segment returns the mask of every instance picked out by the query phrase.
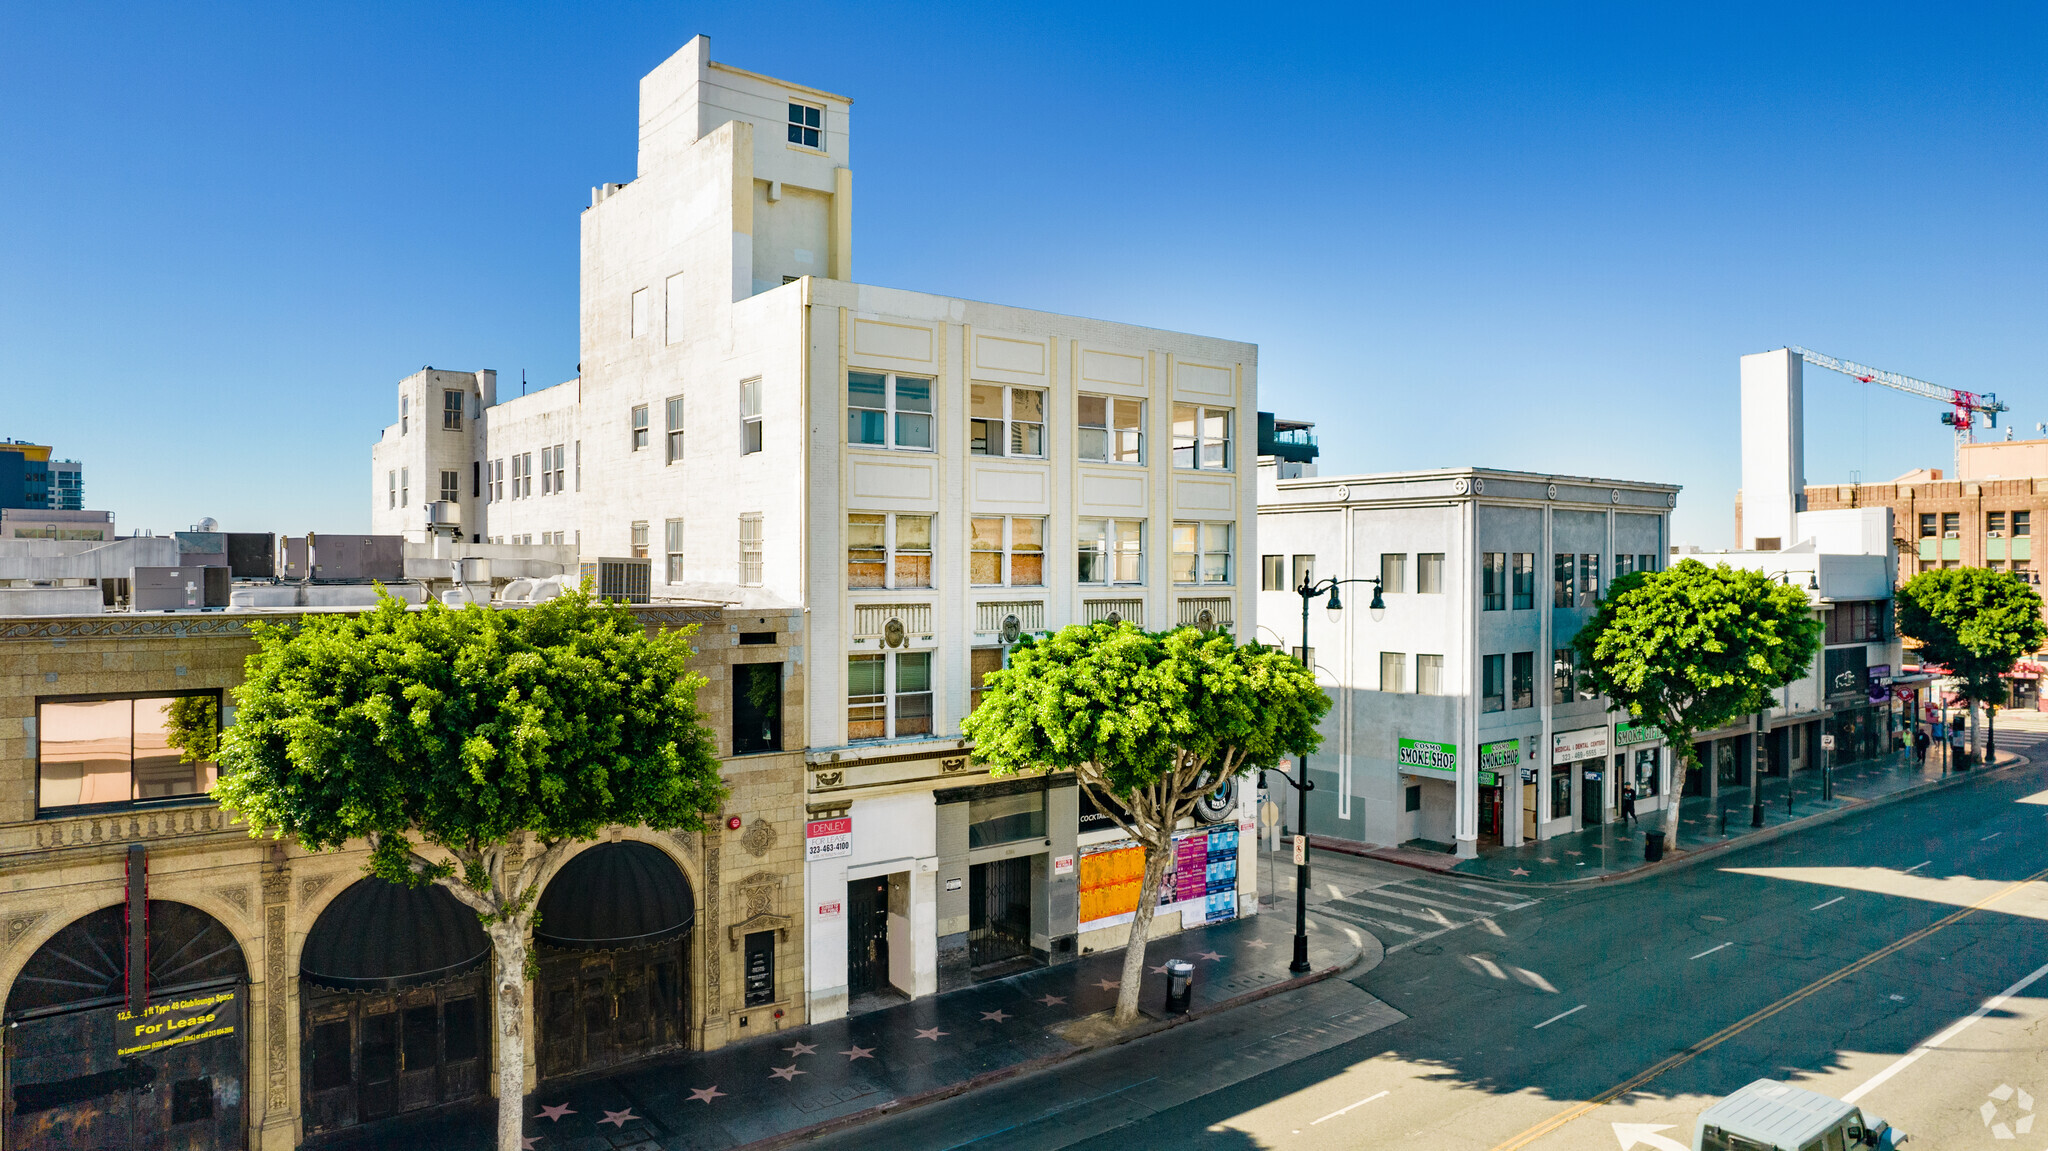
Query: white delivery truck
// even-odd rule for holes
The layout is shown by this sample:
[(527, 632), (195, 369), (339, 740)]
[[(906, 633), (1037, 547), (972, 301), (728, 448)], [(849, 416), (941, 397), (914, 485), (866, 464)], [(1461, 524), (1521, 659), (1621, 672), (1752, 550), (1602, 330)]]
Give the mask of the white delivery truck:
[(1857, 1106), (1802, 1088), (1770, 1079), (1756, 1080), (1708, 1108), (1697, 1121), (1693, 1151), (1860, 1151), (1866, 1147), (1887, 1151), (1906, 1142), (1906, 1136), (1895, 1133), (1883, 1119), (1865, 1115)]

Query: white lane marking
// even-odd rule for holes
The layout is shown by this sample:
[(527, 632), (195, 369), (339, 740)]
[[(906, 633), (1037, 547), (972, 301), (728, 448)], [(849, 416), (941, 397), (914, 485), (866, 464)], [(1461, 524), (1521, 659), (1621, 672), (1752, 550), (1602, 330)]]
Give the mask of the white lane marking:
[(1671, 1125), (1631, 1124), (1617, 1122), (1612, 1124), (1621, 1151), (1627, 1151), (1639, 1145), (1648, 1147), (1655, 1151), (1688, 1151), (1687, 1146), (1656, 1132), (1670, 1129)]
[(1810, 909), (1810, 911), (1818, 911), (1834, 904), (1840, 902), (1846, 898), (1845, 896), (1838, 896)]
[(2001, 832), (1995, 832), (1980, 839), (1979, 842), (1984, 842), (2003, 834)]
[(1586, 1008), (1588, 1004), (1581, 1004), (1533, 1026), (1532, 1029), (1540, 1029), (1579, 1011)]
[(1505, 937), (1506, 933), (1492, 918), (1483, 917), (1474, 921), (1489, 934), (1499, 937)]
[(1467, 956), (1494, 979), (1504, 980), (1508, 978), (1501, 968), (1490, 960), (1476, 956)]
[(1539, 974), (1524, 968), (1515, 967), (1511, 969), (1516, 973), (1517, 978), (1526, 984), (1548, 993), (1557, 994), (1557, 990), (1549, 981)]
[(1327, 1120), (1341, 1116), (1365, 1104), (1387, 1096), (1391, 1093), (1385, 1089), (1376, 1094), (1361, 1100), (1339, 1110), (1312, 1121), (1312, 1126)]
[(1689, 960), (1695, 960), (1718, 951), (1724, 948), (1731, 946), (1733, 942), (1724, 942), (1724, 943), (1690, 957)]
[(1933, 1049), (1954, 1038), (1967, 1028), (2001, 1006), (2008, 1000), (2048, 974), (2048, 964), (2044, 964), (1997, 995), (1987, 1000), (1977, 1009), (1905, 1055), (1842, 1098), (1843, 1102), (1853, 1104)]
[(1899, 874), (1909, 874), (1931, 863), (1931, 860), (1927, 860), (1910, 868), (1904, 870)]
[(1343, 892), (1333, 883), (1326, 883), (1326, 888), (1333, 899), (1339, 899), (1343, 898)]

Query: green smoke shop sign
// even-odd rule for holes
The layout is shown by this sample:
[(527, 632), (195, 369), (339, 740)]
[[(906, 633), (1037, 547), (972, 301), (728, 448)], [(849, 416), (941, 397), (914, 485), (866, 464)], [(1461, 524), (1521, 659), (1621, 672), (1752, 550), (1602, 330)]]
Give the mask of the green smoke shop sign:
[(1638, 722), (1619, 722), (1616, 727), (1614, 744), (1618, 747), (1626, 747), (1638, 744), (1656, 741), (1664, 738), (1664, 733), (1654, 725)]
[(1402, 771), (1432, 774), (1455, 775), (1457, 770), (1457, 747), (1452, 744), (1400, 738), (1397, 742), (1397, 764)]
[(1479, 766), (1482, 771), (1494, 771), (1511, 769), (1517, 766), (1520, 759), (1519, 738), (1482, 744), (1479, 748)]

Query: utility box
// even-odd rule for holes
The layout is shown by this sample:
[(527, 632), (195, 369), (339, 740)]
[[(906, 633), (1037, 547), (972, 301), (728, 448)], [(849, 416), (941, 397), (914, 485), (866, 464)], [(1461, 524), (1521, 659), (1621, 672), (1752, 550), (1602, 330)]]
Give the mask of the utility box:
[(215, 610), (228, 608), (231, 586), (229, 568), (213, 566), (182, 566), (177, 568), (139, 567), (132, 570), (130, 595), (131, 611)]
[(233, 577), (243, 579), (271, 579), (276, 577), (276, 537), (269, 533), (222, 533), (226, 540), (227, 565)]
[(395, 535), (370, 536), (309, 533), (303, 538), (286, 537), (285, 579), (339, 582), (361, 582), (373, 580), (394, 583), (404, 580), (403, 537)]
[(646, 558), (610, 557), (581, 559), (579, 582), (590, 581), (597, 598), (635, 604), (650, 603), (651, 583), (651, 560)]

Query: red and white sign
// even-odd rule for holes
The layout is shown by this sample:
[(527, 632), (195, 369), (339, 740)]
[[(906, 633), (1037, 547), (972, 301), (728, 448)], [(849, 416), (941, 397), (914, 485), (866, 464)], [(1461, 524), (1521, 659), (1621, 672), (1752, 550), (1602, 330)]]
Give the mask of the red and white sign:
[(836, 919), (840, 917), (843, 909), (842, 901), (832, 901), (817, 904), (817, 919)]
[(1069, 875), (1075, 871), (1076, 861), (1073, 855), (1056, 856), (1053, 861), (1053, 872), (1055, 876)]
[(852, 824), (850, 816), (833, 819), (812, 821), (806, 823), (805, 836), (805, 858), (808, 862), (850, 855), (852, 848)]

